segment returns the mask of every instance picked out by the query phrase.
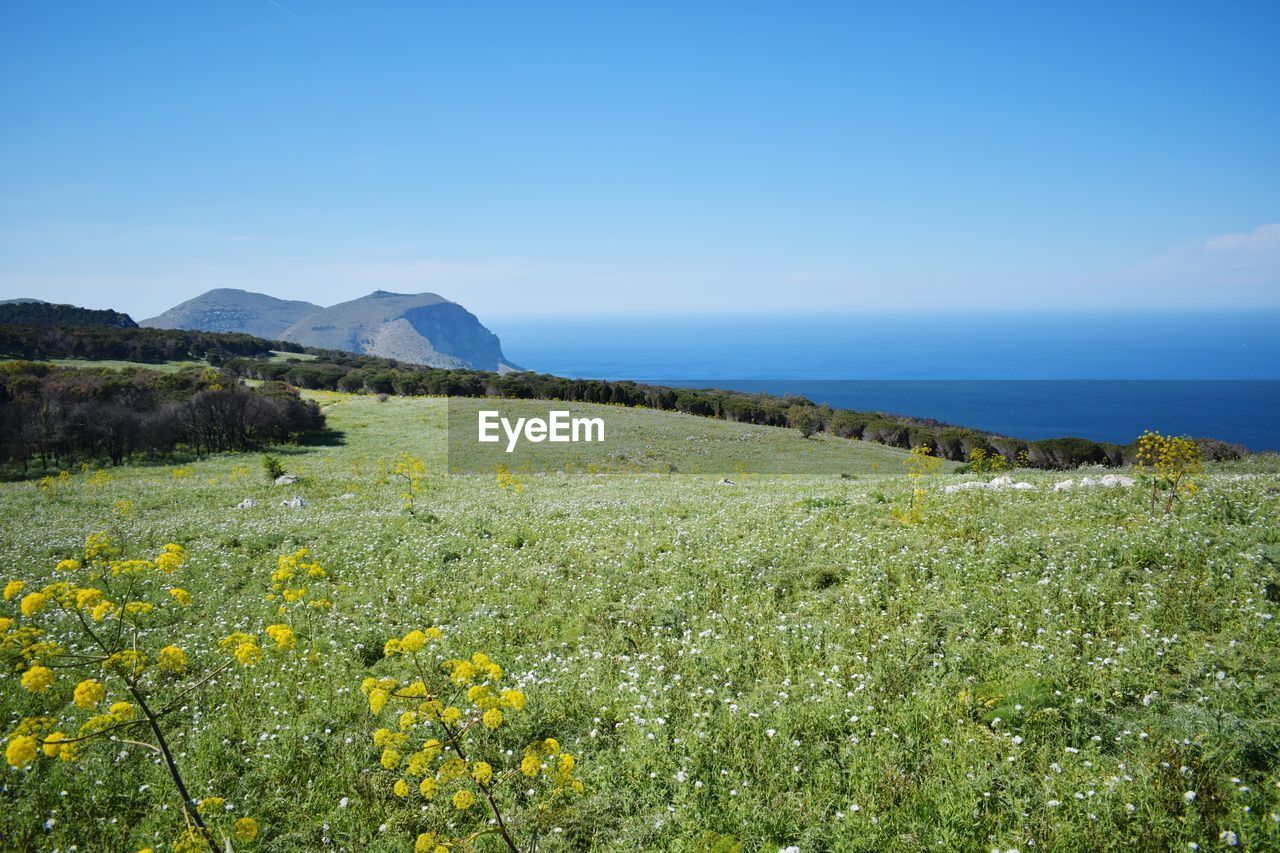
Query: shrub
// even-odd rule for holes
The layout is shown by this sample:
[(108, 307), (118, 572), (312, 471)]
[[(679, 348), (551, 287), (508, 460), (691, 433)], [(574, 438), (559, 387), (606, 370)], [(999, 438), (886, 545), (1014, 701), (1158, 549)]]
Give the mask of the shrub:
[(796, 403), (789, 408), (787, 417), (788, 425), (796, 429), (807, 439), (821, 429), (822, 423), (819, 413), (813, 406)]
[(866, 415), (846, 410), (837, 410), (833, 414), (827, 428), (835, 435), (842, 438), (859, 439), (863, 438), (863, 431), (872, 418)]
[(264, 471), (269, 480), (273, 481), (285, 473), (284, 466), (276, 456), (272, 454), (264, 454), (262, 461)]

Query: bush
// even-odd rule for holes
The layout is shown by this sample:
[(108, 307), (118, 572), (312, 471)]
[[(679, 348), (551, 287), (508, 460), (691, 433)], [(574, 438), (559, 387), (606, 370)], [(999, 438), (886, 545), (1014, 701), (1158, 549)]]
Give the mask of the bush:
[(1034, 441), (1027, 446), (1027, 461), (1033, 468), (1066, 469), (1078, 467), (1082, 465), (1102, 465), (1113, 464), (1105, 446), (1087, 439), (1076, 437), (1063, 438)]
[(827, 428), (833, 434), (842, 438), (861, 439), (865, 428), (871, 420), (870, 416), (846, 410), (837, 410), (833, 414)]
[(797, 403), (791, 406), (787, 414), (788, 425), (798, 430), (805, 438), (809, 438), (822, 427), (822, 422), (818, 412), (814, 407)]
[(272, 454), (264, 454), (262, 462), (264, 470), (269, 480), (273, 481), (285, 473), (284, 467), (278, 458)]

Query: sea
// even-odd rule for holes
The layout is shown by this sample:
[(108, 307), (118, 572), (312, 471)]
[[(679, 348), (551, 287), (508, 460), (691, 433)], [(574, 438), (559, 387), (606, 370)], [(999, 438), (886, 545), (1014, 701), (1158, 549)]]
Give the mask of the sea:
[(1280, 451), (1280, 311), (1100, 312), (1084, 313), (865, 314), (581, 317), (525, 317), (485, 321), (500, 338), (507, 357), (525, 369), (577, 378), (630, 379), (658, 384), (796, 395), (835, 407), (921, 417), (1027, 439), (1072, 436), (1127, 444), (1146, 428), (1172, 434), (1214, 437), (1256, 450)]

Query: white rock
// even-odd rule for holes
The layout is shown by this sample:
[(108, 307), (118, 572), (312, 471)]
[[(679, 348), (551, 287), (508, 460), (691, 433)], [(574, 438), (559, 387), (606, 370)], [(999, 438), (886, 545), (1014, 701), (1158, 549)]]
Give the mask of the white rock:
[(717, 482), (720, 485), (735, 485), (734, 481), (727, 478), (723, 478)]
[(1054, 491), (1058, 492), (1069, 491), (1075, 487), (1075, 483), (1072, 479), (1058, 482), (1054, 486)]
[(236, 509), (248, 509), (256, 506), (257, 502), (255, 499), (250, 498), (246, 498), (236, 505)]
[(1081, 478), (1078, 484), (1080, 488), (1084, 488), (1091, 487), (1097, 485), (1097, 481), (1096, 481), (1091, 478), (1086, 476)]
[(303, 498), (296, 496), (291, 499), (281, 501), (279, 505), (283, 507), (294, 508), (303, 508), (306, 504)]
[(350, 500), (356, 497), (355, 493), (346, 492), (339, 496), (339, 500)]
[(998, 489), (1012, 486), (1013, 482), (1011, 477), (1007, 475), (1001, 475), (991, 480), (989, 484), (990, 488)]
[(1131, 477), (1115, 474), (1109, 474), (1101, 477), (1101, 485), (1108, 487), (1129, 487), (1133, 486), (1135, 481)]
[(296, 483), (299, 479), (296, 474), (286, 473), (276, 478), (274, 482), (275, 485), (287, 485)]
[(1035, 486), (1033, 484), (1026, 482), (1017, 482), (1012, 484), (1012, 488), (1016, 490), (1034, 490)]

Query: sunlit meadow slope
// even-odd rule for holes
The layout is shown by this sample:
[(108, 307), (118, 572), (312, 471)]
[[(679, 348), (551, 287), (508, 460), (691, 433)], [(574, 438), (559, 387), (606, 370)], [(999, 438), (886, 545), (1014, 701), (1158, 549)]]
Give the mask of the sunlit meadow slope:
[[(1165, 519), (1152, 517), (1139, 490), (1050, 491), (1063, 474), (1022, 473), (1038, 490), (942, 494), (949, 472), (928, 483), (922, 523), (902, 526), (890, 516), (910, 495), (898, 453), (879, 447), (800, 445), (804, 453), (834, 453), (830, 474), (773, 478), (670, 475), (524, 475), (522, 492), (499, 489), (493, 476), (443, 476), (443, 401), (321, 396), (345, 443), (281, 453), (299, 484), (270, 486), (257, 455), (219, 457), (186, 465), (79, 472), (49, 491), (32, 482), (0, 484), (0, 579), (47, 583), (58, 560), (80, 554), (87, 533), (108, 529), (130, 552), (149, 553), (170, 541), (187, 549), (184, 583), (195, 601), (170, 631), (192, 663), (182, 679), (194, 683), (227, 660), (218, 639), (269, 620), (275, 605), (263, 600), (278, 556), (306, 546), (337, 581), (333, 608), (303, 629), (321, 659), (225, 670), (168, 718), (178, 761), (196, 797), (215, 794), (261, 823), (254, 850), (408, 850), (424, 824), (421, 798), (397, 799), (369, 733), (395, 719), (373, 721), (360, 681), (392, 670), (382, 644), (414, 628), (440, 625), (449, 655), (488, 651), (529, 697), (509, 728), (513, 744), (553, 735), (576, 756), (585, 793), (544, 815), (522, 803), (518, 783), (502, 793), (516, 838), (540, 849), (693, 850), (735, 839), (747, 850), (1082, 849), (1280, 846), (1278, 611), (1280, 607), (1280, 474), (1264, 459), (1210, 472), (1201, 491)], [(42, 761), (25, 771), (5, 767), (0, 794), (0, 848), (130, 850), (170, 843), (184, 824), (167, 773), (147, 748), (121, 742), (86, 748), (76, 764)], [(657, 454), (678, 454), (693, 429), (727, 426), (656, 412), (627, 413), (650, 421)], [(385, 472), (404, 451), (426, 459), (429, 475), (411, 516)], [(0, 674), (4, 734), (49, 703)], [(784, 452), (801, 437), (781, 430), (767, 438)], [(277, 505), (297, 494), (304, 508)]]

